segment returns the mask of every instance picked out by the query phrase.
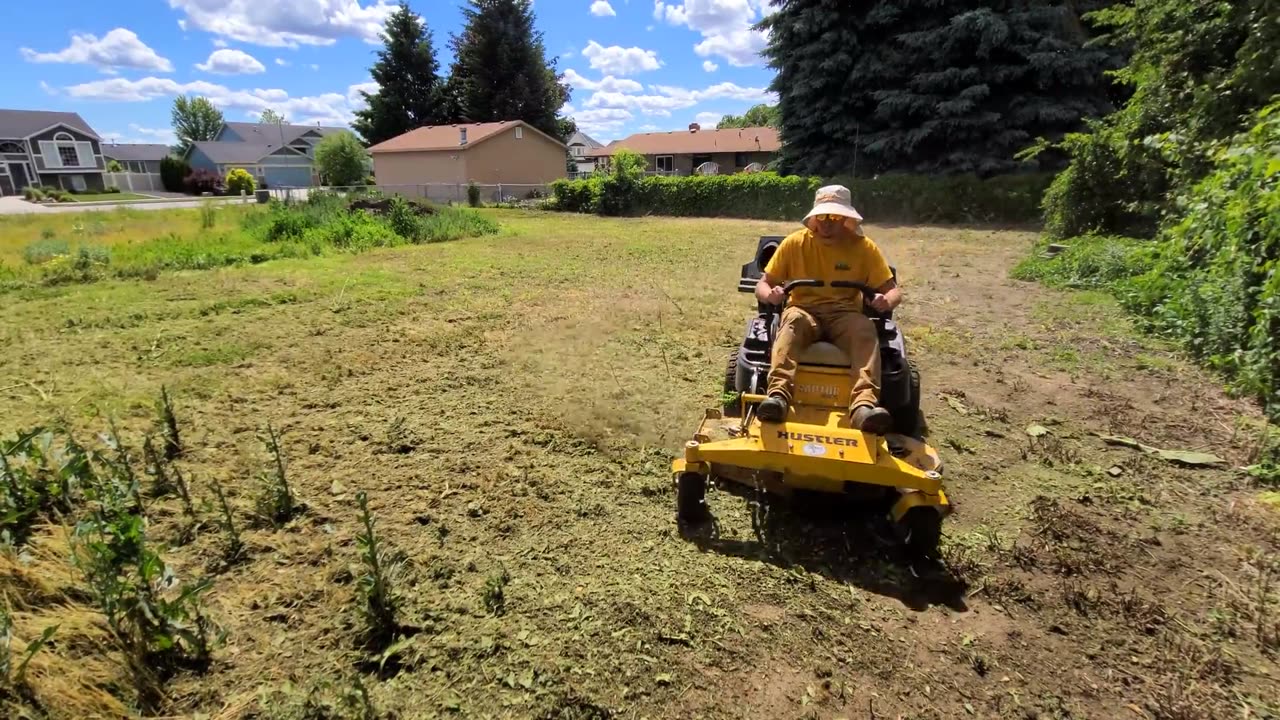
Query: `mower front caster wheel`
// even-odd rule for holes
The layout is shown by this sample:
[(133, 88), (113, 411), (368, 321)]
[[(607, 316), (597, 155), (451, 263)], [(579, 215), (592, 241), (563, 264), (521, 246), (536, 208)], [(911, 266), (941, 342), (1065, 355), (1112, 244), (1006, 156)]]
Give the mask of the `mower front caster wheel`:
[(938, 559), (942, 528), (943, 516), (936, 508), (929, 506), (910, 507), (896, 525), (898, 533), (911, 556), (916, 559), (929, 560)]
[(710, 515), (705, 499), (707, 482), (706, 476), (696, 473), (681, 473), (676, 480), (676, 490), (677, 518), (681, 523), (696, 524), (705, 521)]

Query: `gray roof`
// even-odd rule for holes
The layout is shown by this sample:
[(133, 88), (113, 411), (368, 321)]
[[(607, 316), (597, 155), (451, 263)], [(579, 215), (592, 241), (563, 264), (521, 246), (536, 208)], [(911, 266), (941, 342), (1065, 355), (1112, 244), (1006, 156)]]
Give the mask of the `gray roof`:
[(108, 144), (104, 143), (101, 147), (104, 158), (120, 161), (160, 161), (171, 153), (169, 146), (162, 144)]
[(581, 144), (588, 148), (597, 148), (604, 147), (603, 145), (589, 136), (579, 130), (573, 134), (567, 143), (568, 145)]
[(346, 128), (321, 126), (284, 124), (278, 125), (253, 122), (226, 122), (225, 126), (250, 143), (259, 142), (263, 143), (288, 144), (310, 131), (318, 131), (322, 136), (346, 130)]
[(22, 139), (58, 124), (63, 124), (86, 134), (96, 139), (100, 139), (98, 135), (77, 113), (29, 110), (0, 109), (0, 138), (9, 138)]
[(193, 148), (198, 149), (216, 164), (248, 164), (253, 163), (281, 148), (278, 144), (274, 144), (231, 141), (203, 141), (193, 143)]

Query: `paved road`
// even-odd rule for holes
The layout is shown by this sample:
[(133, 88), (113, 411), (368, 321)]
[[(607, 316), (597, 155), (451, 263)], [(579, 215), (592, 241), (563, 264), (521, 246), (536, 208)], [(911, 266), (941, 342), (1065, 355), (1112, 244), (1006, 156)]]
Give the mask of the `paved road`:
[(120, 207), (126, 207), (142, 210), (160, 210), (182, 208), (196, 208), (207, 202), (225, 204), (245, 202), (249, 203), (253, 202), (252, 198), (215, 198), (204, 200), (197, 199), (162, 203), (116, 203), (101, 205), (85, 205), (78, 203), (62, 203), (54, 205), (41, 205), (27, 202), (20, 197), (12, 196), (0, 197), (0, 215), (62, 213), (71, 212), (110, 211)]

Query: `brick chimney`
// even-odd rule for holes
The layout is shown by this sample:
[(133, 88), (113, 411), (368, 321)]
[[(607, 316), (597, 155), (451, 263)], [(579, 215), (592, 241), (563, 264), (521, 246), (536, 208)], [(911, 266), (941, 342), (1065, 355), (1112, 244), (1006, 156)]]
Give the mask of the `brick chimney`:
[(691, 123), (688, 127), (689, 133), (695, 133), (701, 130), (700, 124), (695, 122), (696, 123)]

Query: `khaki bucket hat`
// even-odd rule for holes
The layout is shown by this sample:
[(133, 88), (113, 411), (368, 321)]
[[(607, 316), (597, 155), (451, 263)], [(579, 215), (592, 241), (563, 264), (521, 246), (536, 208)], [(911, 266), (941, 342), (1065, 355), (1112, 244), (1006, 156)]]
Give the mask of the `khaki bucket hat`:
[(815, 216), (827, 214), (841, 215), (852, 220), (854, 225), (863, 221), (863, 216), (851, 205), (851, 194), (848, 188), (840, 185), (830, 185), (819, 188), (815, 196), (815, 203), (811, 211), (804, 217), (803, 224), (811, 230), (816, 228)]

